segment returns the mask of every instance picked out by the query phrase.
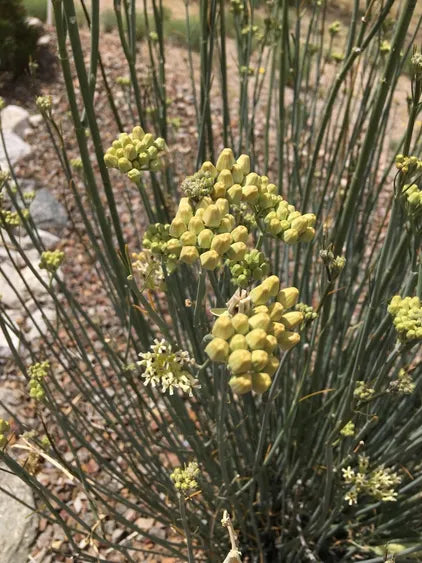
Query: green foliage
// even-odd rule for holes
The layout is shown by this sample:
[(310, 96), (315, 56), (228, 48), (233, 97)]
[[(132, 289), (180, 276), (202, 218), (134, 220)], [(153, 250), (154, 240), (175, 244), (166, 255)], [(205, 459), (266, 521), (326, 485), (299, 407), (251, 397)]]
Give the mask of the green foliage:
[[(51, 248), (49, 255), (33, 236), (50, 283), (44, 285), (57, 310), (57, 322), (46, 321), (41, 350), (28, 341), (2, 305), (0, 325), (6, 335), (18, 337), (21, 349), (13, 348), (17, 371), (26, 377), (40, 420), (30, 440), (41, 449), (46, 428), (55, 447), (48, 454), (88, 500), (86, 514), (77, 513), (72, 499), (34, 477), (6, 448), (0, 459), (38, 492), (40, 514), (63, 528), (71, 547), (86, 561), (107, 560), (110, 548), (124, 561), (143, 560), (141, 537), (151, 539), (164, 553), (179, 560), (221, 562), (228, 552), (227, 537), (219, 522), (224, 510), (231, 513), (240, 551), (244, 558), (266, 562), (382, 561), (387, 553), (413, 554), (421, 551), (420, 501), (422, 427), (420, 345), (422, 281), (420, 208), (422, 140), (416, 122), (420, 117), (422, 93), (422, 56), (414, 55), (407, 127), (394, 121), (398, 79), (403, 67), (414, 0), (405, 2), (392, 30), (390, 50), (377, 36), (390, 9), (374, 4), (367, 20), (359, 19), (338, 31), (320, 2), (302, 3), (299, 10), (289, 11), (286, 3), (268, 3), (267, 32), (262, 38), (250, 25), (248, 10), (242, 11), (230, 47), (219, 10), (200, 0), (198, 16), (191, 15), (192, 38), (183, 81), (191, 87), (194, 120), (168, 114), (170, 41), (187, 45), (186, 22), (166, 22), (162, 12), (151, 16), (148, 36), (141, 12), (128, 30), (124, 15), (131, 2), (122, 0), (119, 34), (125, 49), (120, 83), (126, 93), (116, 105), (106, 73), (97, 78), (97, 89), (107, 88), (112, 133), (100, 130), (105, 108), (97, 103), (87, 77), (91, 62), (82, 57), (77, 29), (65, 23), (76, 16), (71, 2), (55, 2), (58, 45), (80, 159), (76, 170), (70, 164), (63, 120), (48, 97), (37, 103), (53, 137), (75, 223), (82, 226), (86, 255), (107, 309), (103, 319), (57, 270), (64, 256)], [(19, 239), (24, 231), (34, 235), (32, 223), (21, 212), (6, 210), (12, 218), (0, 231), (5, 248), (26, 256)], [(143, 516), (181, 533), (171, 540), (137, 525)], [(125, 542), (115, 541), (106, 526), (93, 524), (101, 513), (128, 533)], [(328, 37), (336, 34), (341, 59), (326, 58)], [(148, 44), (141, 66), (134, 36), (144, 37)], [(167, 127), (177, 119), (179, 128), (177, 143)], [(84, 474), (91, 461), (100, 468), (98, 474)], [(11, 437), (9, 427), (3, 429), (2, 448)], [(40, 269), (31, 262), (31, 274), (41, 281)], [(23, 297), (12, 287), (24, 310), (28, 307)], [(5, 192), (14, 193), (9, 181), (3, 178)], [(100, 142), (107, 132), (110, 148)], [(226, 513), (222, 523), (231, 529)], [(11, 228), (16, 218), (20, 231)]]
[(28, 27), (25, 23), (25, 9), (20, 0), (10, 0), (0, 4), (0, 70), (5, 70), (13, 72), (16, 76), (23, 72), (28, 66), (30, 59), (35, 55), (38, 32), (34, 29)]
[(200, 51), (201, 33), (201, 27), (199, 17), (195, 16), (190, 16), (189, 21), (189, 33), (187, 23), (184, 19), (171, 19), (166, 22), (165, 31), (166, 36), (170, 39), (173, 44), (184, 47), (191, 47), (193, 51)]

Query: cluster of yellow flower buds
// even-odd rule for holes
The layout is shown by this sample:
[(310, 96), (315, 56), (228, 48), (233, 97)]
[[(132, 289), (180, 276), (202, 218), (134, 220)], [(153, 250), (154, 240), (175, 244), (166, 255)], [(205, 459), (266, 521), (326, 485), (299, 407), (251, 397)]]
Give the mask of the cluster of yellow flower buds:
[(196, 478), (200, 471), (197, 462), (191, 462), (184, 468), (178, 467), (171, 473), (170, 477), (173, 482), (176, 489), (182, 492), (186, 493), (194, 491), (198, 488), (198, 483)]
[(294, 244), (300, 242), (309, 242), (314, 238), (315, 232), (314, 226), (317, 217), (312, 213), (302, 214), (286, 201), (281, 199), (275, 208), (271, 209), (264, 217), (264, 223), (266, 232), (281, 239), (288, 244)]
[(121, 133), (104, 155), (104, 161), (107, 167), (117, 169), (124, 173), (135, 183), (139, 181), (141, 177), (141, 170), (149, 170), (154, 172), (160, 170), (162, 166), (161, 154), (166, 150), (166, 145), (164, 139), (160, 137), (156, 138), (150, 133), (145, 133), (140, 125), (133, 128), (132, 134)]
[(276, 276), (270, 276), (252, 290), (243, 301), (242, 307), (232, 313), (228, 310), (218, 317), (212, 329), (212, 338), (204, 350), (212, 361), (226, 363), (232, 375), (230, 385), (236, 393), (243, 394), (252, 390), (258, 393), (264, 393), (271, 384), (271, 377), (276, 371), (279, 365), (279, 360), (275, 353), (280, 350), (289, 350), (300, 341), (300, 335), (293, 330), (303, 322), (303, 314), (298, 311), (287, 312), (297, 303), (298, 291), (295, 287), (280, 289), (280, 279)]
[(418, 296), (401, 298), (398, 294), (392, 298), (387, 310), (393, 317), (394, 325), (401, 341), (406, 342), (422, 339), (422, 303)]
[(51, 273), (55, 273), (62, 263), (64, 259), (64, 252), (59, 250), (52, 251), (44, 251), (41, 255), (39, 266), (40, 269), (45, 269)]
[(199, 259), (204, 269), (213, 270), (220, 266), (223, 258), (229, 258), (238, 261), (243, 258), (247, 250), (246, 242), (249, 235), (247, 228), (241, 225), (236, 228), (234, 216), (229, 213), (229, 201), (222, 196), (214, 200), (209, 196), (204, 196), (195, 207), (189, 198), (182, 198), (175, 217), (170, 225), (169, 232), (171, 237), (166, 248), (176, 255), (179, 261), (188, 264), (192, 264)]
[(8, 434), (10, 430), (10, 426), (8, 422), (1, 418), (0, 419), (0, 448), (3, 448), (7, 442), (7, 434)]
[(407, 174), (411, 175), (421, 171), (422, 169), (422, 161), (415, 156), (405, 156), (401, 154), (397, 154), (395, 160), (396, 168), (403, 174)]
[(30, 396), (36, 400), (40, 400), (44, 397), (45, 393), (43, 389), (42, 384), (43, 379), (47, 376), (50, 365), (48, 361), (45, 361), (40, 363), (36, 363), (29, 367), (28, 372), (29, 372), (30, 380), (28, 386), (30, 390)]
[(414, 184), (405, 184), (402, 189), (402, 195), (405, 200), (405, 204), (407, 212), (409, 216), (415, 219), (422, 218), (422, 191), (417, 184), (413, 183)]

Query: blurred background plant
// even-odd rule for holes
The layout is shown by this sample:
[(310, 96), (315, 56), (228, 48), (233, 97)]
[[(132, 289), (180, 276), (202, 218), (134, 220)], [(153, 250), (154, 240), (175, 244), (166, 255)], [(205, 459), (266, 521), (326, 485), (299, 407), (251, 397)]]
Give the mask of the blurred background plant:
[[(330, 19), (326, 2), (265, 2), (204, 0), (184, 4), (185, 20), (176, 19), (160, 2), (115, 1), (113, 12), (100, 12), (100, 1), (80, 5), (66, 0), (53, 2), (59, 55), (80, 160), (71, 162), (64, 137), (64, 119), (49, 97), (37, 101), (72, 201), (73, 224), (118, 329), (113, 334), (85, 308), (82, 296), (57, 269), (67, 255), (48, 253), (27, 211), (18, 203), (19, 178), (2, 176), (2, 189), (13, 205), (3, 207), (1, 235), (13, 266), (20, 256), (56, 303), (57, 322), (46, 321), (38, 353), (3, 309), (0, 323), (35, 402), (38, 423), (31, 426), (15, 412), (1, 424), (2, 462), (35, 490), (38, 512), (64, 529), (72, 556), (81, 561), (143, 561), (147, 550), (138, 538), (150, 538), (160, 553), (182, 560), (222, 561), (228, 552), (226, 533), (219, 524), (224, 509), (229, 511), (244, 561), (383, 561), (391, 543), (398, 557), (420, 557), (422, 527), (420, 505), (422, 419), (420, 347), (422, 281), (420, 204), (421, 160), (421, 56), (412, 49), (422, 20), (414, 15), (416, 0), (354, 6), (346, 25)], [(194, 153), (183, 154), (181, 141), (175, 142), (168, 73), (174, 40), (186, 46), (185, 81), (190, 87), (194, 122), (189, 134)], [(257, 310), (247, 314), (248, 346), (265, 353), (254, 330), (264, 330), (267, 346), (280, 337), (268, 391), (268, 378), (249, 375), (250, 358), (226, 356), (244, 343), (241, 337), (232, 342), (232, 325), (219, 319), (249, 305), (248, 294)], [(12, 447), (30, 429), (30, 441), (45, 463), (56, 463), (73, 492), (83, 492), (89, 508), (83, 517), (55, 488), (45, 486)], [(104, 69), (102, 29), (120, 34), (122, 76), (113, 85)], [(263, 288), (268, 275), (275, 276), (301, 300), (284, 301), (283, 322), (265, 319), (286, 298)], [(48, 283), (28, 260), (20, 237), (30, 235), (50, 279)], [(406, 123), (395, 121), (394, 98), (403, 79), (408, 95)], [(103, 89), (114, 130), (102, 128), (96, 95)], [(136, 517), (154, 518), (169, 531), (164, 537), (140, 526)], [(241, 255), (234, 233), (234, 226), (246, 228), (248, 254)], [(117, 522), (125, 535), (117, 540), (108, 532), (107, 521)], [(195, 199), (198, 190), (211, 190), (203, 212)], [(78, 9), (89, 31), (89, 51), (83, 41)], [(201, 220), (207, 228), (211, 251), (200, 242)], [(94, 477), (88, 472), (87, 458), (102, 468)], [(122, 89), (125, 109), (115, 101)], [(279, 335), (288, 327), (290, 342)], [(42, 315), (43, 302), (33, 298)], [(144, 213), (133, 212), (138, 201)]]

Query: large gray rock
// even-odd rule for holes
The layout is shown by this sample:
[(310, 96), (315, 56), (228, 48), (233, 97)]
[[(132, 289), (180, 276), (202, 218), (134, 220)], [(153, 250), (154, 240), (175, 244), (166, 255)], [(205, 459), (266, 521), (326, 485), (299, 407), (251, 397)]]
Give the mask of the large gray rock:
[[(5, 143), (7, 151), (8, 156), (11, 162), (12, 166), (24, 158), (29, 156), (31, 153), (31, 148), (29, 144), (24, 141), (17, 135), (11, 131), (5, 131), (4, 134)], [(3, 147), (3, 143), (0, 143), (0, 165), (2, 169), (9, 169), (9, 167)]]
[[(27, 563), (31, 544), (35, 541), (38, 525), (38, 520), (32, 509), (25, 506), (4, 492), (0, 490), (0, 563)], [(30, 506), (34, 508), (34, 501), (31, 489), (17, 477), (3, 470), (4, 466), (0, 466), (0, 483), (3, 488)], [(16, 412), (23, 399), (16, 390), (2, 385), (0, 389), (0, 402), (7, 406), (9, 411)], [(10, 421), (10, 414), (0, 403), (0, 417)]]
[[(27, 563), (30, 547), (35, 539), (37, 531), (37, 518), (32, 509), (22, 504), (2, 491), (0, 493), (0, 559), (1, 563)], [(2, 471), (2, 467), (0, 467), (1, 479), (1, 486), (12, 494), (31, 507), (35, 506), (31, 489), (15, 475)]]
[(14, 133), (19, 136), (23, 136), (25, 129), (27, 129), (29, 124), (29, 112), (23, 108), (15, 105), (7, 105), (1, 112), (1, 117), (2, 127), (4, 131), (9, 131)]
[(46, 230), (60, 233), (67, 226), (68, 216), (64, 207), (47, 188), (42, 188), (37, 193), (30, 206), (30, 214), (35, 224), (40, 228)]

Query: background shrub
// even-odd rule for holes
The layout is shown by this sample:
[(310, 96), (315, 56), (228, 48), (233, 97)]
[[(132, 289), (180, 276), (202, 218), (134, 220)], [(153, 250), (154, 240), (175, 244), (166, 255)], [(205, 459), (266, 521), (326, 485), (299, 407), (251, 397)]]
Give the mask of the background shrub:
[(47, 18), (47, 0), (23, 0), (23, 4), (28, 15), (34, 17), (36, 17), (45, 22)]

